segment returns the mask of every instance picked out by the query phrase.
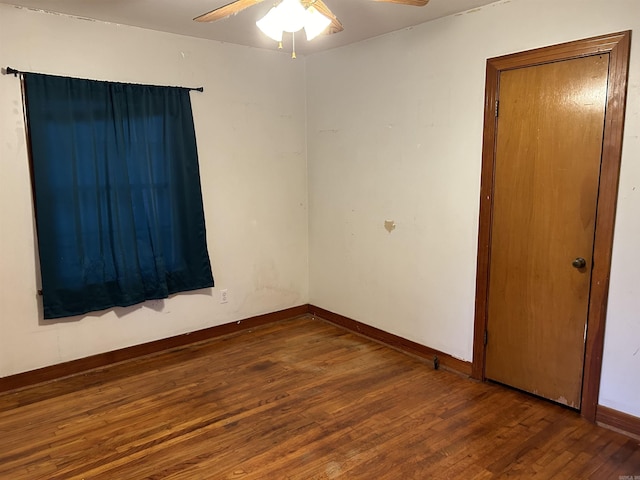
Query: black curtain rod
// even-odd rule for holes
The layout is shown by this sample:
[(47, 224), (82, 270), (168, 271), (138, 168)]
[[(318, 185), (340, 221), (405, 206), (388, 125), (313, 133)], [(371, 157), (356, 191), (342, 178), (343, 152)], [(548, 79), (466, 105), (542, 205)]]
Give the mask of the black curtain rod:
[[(20, 71), (8, 66), (7, 66), (4, 73), (6, 75), (12, 74), (15, 76), (22, 74), (32, 73), (34, 72), (30, 72)], [(178, 87), (181, 88), (185, 88), (191, 91), (196, 91), (203, 92), (203, 87)]]

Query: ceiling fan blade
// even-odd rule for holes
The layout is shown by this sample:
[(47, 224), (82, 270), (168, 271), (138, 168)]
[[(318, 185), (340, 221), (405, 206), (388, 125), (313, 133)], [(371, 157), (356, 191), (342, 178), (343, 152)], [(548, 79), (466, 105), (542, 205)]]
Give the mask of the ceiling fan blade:
[(198, 22), (210, 22), (234, 15), (247, 8), (262, 2), (264, 0), (237, 0), (233, 2), (192, 19)]
[(413, 6), (425, 6), (430, 1), (428, 0), (375, 0), (373, 1), (392, 3)]
[(344, 30), (344, 28), (342, 24), (326, 5), (322, 0), (312, 0), (307, 2), (303, 1), (303, 5), (306, 7), (313, 5), (319, 13), (324, 15), (331, 20), (331, 24), (327, 28), (324, 33), (327, 34), (332, 34), (340, 32)]

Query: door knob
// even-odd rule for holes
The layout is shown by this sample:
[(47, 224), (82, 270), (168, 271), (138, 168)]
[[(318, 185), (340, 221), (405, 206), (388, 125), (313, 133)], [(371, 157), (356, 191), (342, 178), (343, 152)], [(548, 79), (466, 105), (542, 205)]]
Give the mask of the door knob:
[(586, 266), (586, 261), (585, 259), (581, 257), (578, 257), (572, 261), (572, 266), (578, 269), (583, 268)]

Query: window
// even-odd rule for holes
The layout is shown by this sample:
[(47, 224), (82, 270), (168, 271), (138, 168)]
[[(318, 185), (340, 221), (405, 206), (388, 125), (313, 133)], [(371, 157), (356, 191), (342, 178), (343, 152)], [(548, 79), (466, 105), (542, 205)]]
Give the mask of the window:
[(195, 135), (188, 89), (113, 83), (25, 73), (25, 91), (33, 167), (35, 206), (45, 319), (81, 314), (116, 306), (127, 306), (149, 299), (164, 298), (173, 293), (214, 286), (208, 255)]

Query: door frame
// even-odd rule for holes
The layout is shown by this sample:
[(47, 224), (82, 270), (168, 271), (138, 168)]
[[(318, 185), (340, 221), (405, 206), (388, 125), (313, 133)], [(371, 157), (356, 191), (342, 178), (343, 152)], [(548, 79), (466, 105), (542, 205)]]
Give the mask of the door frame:
[(588, 312), (581, 400), (581, 416), (595, 423), (600, 382), (614, 225), (622, 149), (631, 31), (624, 31), (488, 59), (486, 69), (483, 140), (478, 243), (472, 377), (481, 381), (485, 381), (485, 335), (487, 327), (487, 315), (494, 181), (494, 174), (498, 97), (500, 72), (513, 69), (607, 53), (609, 54), (609, 71), (600, 177), (594, 241), (593, 261)]

